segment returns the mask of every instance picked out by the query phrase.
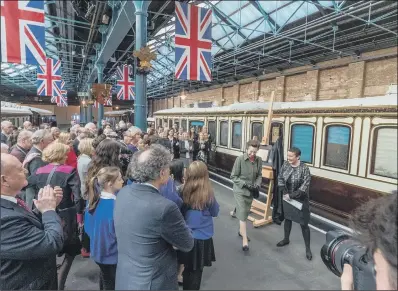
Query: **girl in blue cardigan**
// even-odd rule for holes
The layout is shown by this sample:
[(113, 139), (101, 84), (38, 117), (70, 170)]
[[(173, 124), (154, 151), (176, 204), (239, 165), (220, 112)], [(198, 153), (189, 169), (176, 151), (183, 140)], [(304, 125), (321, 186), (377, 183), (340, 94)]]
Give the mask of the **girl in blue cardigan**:
[(114, 225), (114, 207), (116, 198), (115, 193), (123, 187), (123, 179), (119, 167), (103, 167), (89, 184), (89, 202), (85, 214), (85, 230), (90, 239), (90, 257), (100, 266), (100, 290), (115, 290), (115, 280), (117, 261), (117, 244)]
[(181, 262), (185, 267), (183, 274), (183, 290), (199, 290), (200, 288), (203, 269), (206, 266), (211, 266), (215, 259), (214, 247), (212, 238), (214, 233), (213, 217), (217, 217), (219, 212), (219, 205), (216, 201), (209, 177), (208, 170), (206, 164), (200, 161), (196, 161), (191, 163), (186, 173), (185, 183), (182, 190), (183, 206), (181, 210), (185, 218), (186, 223), (191, 230), (194, 238), (194, 248), (188, 253), (181, 253)]

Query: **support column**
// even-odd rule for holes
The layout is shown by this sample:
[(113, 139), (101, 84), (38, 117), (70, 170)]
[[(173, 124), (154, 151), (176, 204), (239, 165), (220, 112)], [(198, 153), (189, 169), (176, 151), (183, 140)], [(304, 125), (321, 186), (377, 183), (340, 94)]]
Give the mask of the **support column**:
[[(102, 104), (98, 104), (98, 117), (97, 124), (98, 128), (102, 128), (102, 121), (104, 118), (104, 105)], [(97, 69), (98, 77), (98, 84), (102, 83), (103, 81), (103, 74), (104, 64), (97, 63), (96, 65)]]
[[(87, 104), (87, 115), (86, 122), (89, 123), (87, 122), (92, 122), (92, 115), (93, 117), (92, 109), (92, 107), (93, 109), (92, 104)], [(90, 96), (90, 94), (91, 84), (88, 84), (88, 96)]]
[[(147, 96), (146, 92), (147, 88), (147, 78), (145, 74), (142, 74), (136, 71), (135, 78), (135, 89), (136, 97), (134, 105), (134, 125), (140, 128), (145, 133), (147, 129)], [(135, 50), (139, 50), (147, 45), (147, 19), (148, 15), (147, 12), (149, 5), (152, 1), (142, 0), (133, 1), (135, 7), (136, 23), (136, 33)]]
[[(78, 123), (83, 124), (86, 122), (85, 119), (85, 108), (83, 104), (82, 103), (81, 101), (80, 104), (80, 122)], [(85, 99), (80, 100), (82, 101)]]

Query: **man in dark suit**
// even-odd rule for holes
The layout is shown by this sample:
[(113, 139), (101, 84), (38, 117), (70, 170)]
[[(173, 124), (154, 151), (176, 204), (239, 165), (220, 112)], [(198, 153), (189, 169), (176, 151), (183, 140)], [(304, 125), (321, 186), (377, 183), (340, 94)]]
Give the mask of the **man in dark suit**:
[(0, 290), (12, 290), (16, 289), (35, 290), (57, 290), (57, 282), (56, 255), (63, 247), (63, 231), (60, 219), (55, 210), (57, 205), (57, 198), (51, 186), (40, 190), (38, 199), (34, 201), (38, 214), (32, 212), (17, 195), (27, 184), (24, 169), (16, 157), (8, 154), (1, 154), (1, 219)]
[(11, 151), (10, 154), (16, 157), (22, 164), (25, 159), (27, 154), (30, 150), (32, 146), (32, 142), (31, 138), (32, 136), (32, 132), (27, 130), (22, 130), (18, 135), (16, 144)]
[[(23, 166), (27, 171), (28, 176), (35, 174), (36, 170), (46, 164), (42, 159), (42, 152), (53, 140), (53, 136), (49, 130), (38, 130), (32, 134), (32, 142), (33, 146), (26, 156), (25, 160), (23, 162)], [(23, 193), (24, 197), (23, 198), (27, 204), (27, 205), (31, 210), (33, 205), (33, 200), (35, 196), (35, 192), (34, 192), (33, 188), (27, 188), (25, 192)]]
[(114, 211), (114, 219), (118, 249), (118, 262), (116, 274), (116, 290), (178, 290), (177, 273), (177, 261), (176, 248), (187, 253), (193, 248), (194, 242), (193, 238), (176, 203), (162, 196), (159, 192), (159, 188), (169, 180), (171, 156), (168, 150), (160, 145), (153, 145), (147, 150), (133, 154), (128, 173), (128, 177), (136, 182), (124, 187), (118, 194)]
[(1, 143), (3, 143), (11, 147), (10, 135), (12, 134), (13, 130), (13, 124), (9, 121), (6, 120), (1, 122)]

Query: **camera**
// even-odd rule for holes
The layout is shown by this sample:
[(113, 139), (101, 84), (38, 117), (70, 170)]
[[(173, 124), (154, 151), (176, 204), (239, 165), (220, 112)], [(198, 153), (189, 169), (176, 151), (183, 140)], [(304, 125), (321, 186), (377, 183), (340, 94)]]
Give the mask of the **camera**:
[(376, 283), (374, 273), (374, 263), (371, 257), (368, 253), (367, 248), (349, 234), (345, 232), (337, 230), (326, 232), (326, 242), (321, 249), (321, 257), (324, 263), (330, 271), (332, 271), (335, 275), (340, 277), (343, 272), (343, 268), (346, 263), (351, 265), (353, 270), (353, 281), (355, 290), (376, 290)]

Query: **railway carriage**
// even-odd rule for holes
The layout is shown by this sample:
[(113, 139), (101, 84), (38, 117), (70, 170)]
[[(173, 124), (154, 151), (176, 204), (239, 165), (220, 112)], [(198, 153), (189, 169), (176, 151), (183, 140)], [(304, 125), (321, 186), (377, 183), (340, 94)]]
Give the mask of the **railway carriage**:
[(22, 127), (22, 126), (25, 121), (29, 121), (35, 126), (39, 126), (44, 123), (52, 124), (56, 126), (56, 116), (51, 111), (33, 107), (26, 106), (22, 106), (14, 103), (1, 101), (1, 116), (2, 120), (7, 120), (11, 121), (14, 125), (18, 127)]
[[(302, 150), (301, 160), (309, 166), (312, 176), (310, 195), (312, 212), (342, 224), (347, 224), (347, 218), (354, 208), (368, 199), (389, 193), (397, 188), (397, 97), (396, 90), (384, 96), (337, 100), (293, 102), (274, 102), (270, 141), (271, 145), (283, 134), (285, 159), (289, 147), (296, 146)], [(267, 120), (268, 104), (263, 102), (249, 102), (209, 108), (175, 108), (158, 111), (154, 113), (156, 127), (178, 123), (186, 130), (190, 127), (206, 125), (214, 143), (209, 161), (209, 170), (229, 178), (235, 159), (244, 152), (246, 142), (255, 136), (261, 141), (263, 133), (263, 126)], [(264, 181), (265, 189), (268, 183)]]

